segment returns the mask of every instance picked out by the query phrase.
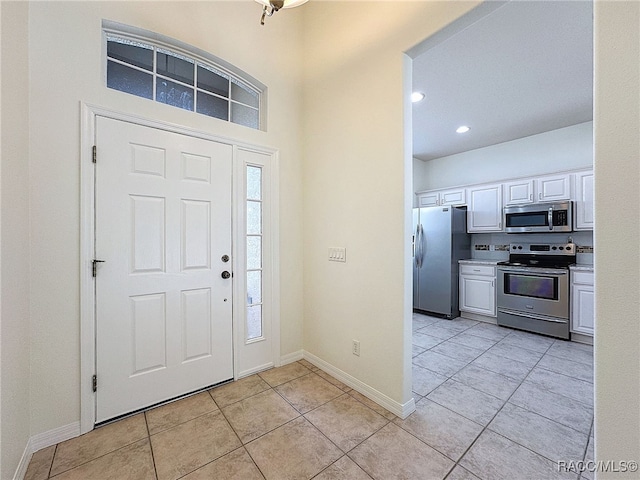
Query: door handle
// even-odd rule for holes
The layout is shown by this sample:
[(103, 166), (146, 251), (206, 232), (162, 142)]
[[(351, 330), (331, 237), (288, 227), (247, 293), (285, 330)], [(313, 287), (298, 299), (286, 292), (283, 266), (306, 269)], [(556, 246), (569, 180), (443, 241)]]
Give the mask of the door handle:
[(224, 271), (221, 273), (221, 277), (224, 279), (227, 279), (231, 277), (231, 273), (228, 271)]

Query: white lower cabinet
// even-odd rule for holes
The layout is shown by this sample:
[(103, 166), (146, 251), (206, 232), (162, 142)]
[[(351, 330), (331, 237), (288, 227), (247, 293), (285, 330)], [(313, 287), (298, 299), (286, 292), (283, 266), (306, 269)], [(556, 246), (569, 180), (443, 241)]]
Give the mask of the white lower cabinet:
[(589, 336), (593, 336), (594, 330), (594, 279), (593, 271), (575, 270), (571, 270), (572, 279), (571, 280), (571, 332)]
[(496, 317), (496, 267), (488, 265), (462, 264), (460, 266), (459, 285), (460, 289), (459, 310), (492, 317)]

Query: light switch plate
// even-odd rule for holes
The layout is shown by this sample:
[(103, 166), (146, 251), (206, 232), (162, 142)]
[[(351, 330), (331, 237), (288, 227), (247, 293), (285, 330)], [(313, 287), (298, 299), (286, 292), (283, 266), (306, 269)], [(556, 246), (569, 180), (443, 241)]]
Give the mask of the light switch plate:
[(331, 247), (333, 248), (329, 248), (329, 261), (344, 262), (346, 262), (346, 248)]

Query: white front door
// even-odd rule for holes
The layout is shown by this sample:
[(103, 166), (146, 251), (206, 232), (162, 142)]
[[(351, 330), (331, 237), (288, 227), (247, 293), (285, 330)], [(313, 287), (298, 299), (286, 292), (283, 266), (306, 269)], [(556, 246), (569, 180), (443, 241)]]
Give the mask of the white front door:
[(232, 146), (98, 116), (96, 122), (96, 141), (99, 160), (96, 165), (95, 208), (95, 259), (105, 261), (96, 267), (96, 372), (97, 376), (96, 423), (211, 385), (233, 378), (232, 305), (232, 278), (222, 278), (222, 272), (231, 270), (232, 239), (231, 216)]

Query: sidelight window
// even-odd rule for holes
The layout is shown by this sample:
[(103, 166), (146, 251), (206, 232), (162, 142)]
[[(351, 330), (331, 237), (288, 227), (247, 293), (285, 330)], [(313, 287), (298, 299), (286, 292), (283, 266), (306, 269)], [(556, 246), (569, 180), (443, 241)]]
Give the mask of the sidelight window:
[(263, 318), (262, 314), (263, 296), (263, 232), (262, 167), (247, 164), (246, 171), (247, 184), (246, 215), (247, 220), (246, 224), (247, 278), (247, 310), (246, 341), (255, 340), (263, 337)]

